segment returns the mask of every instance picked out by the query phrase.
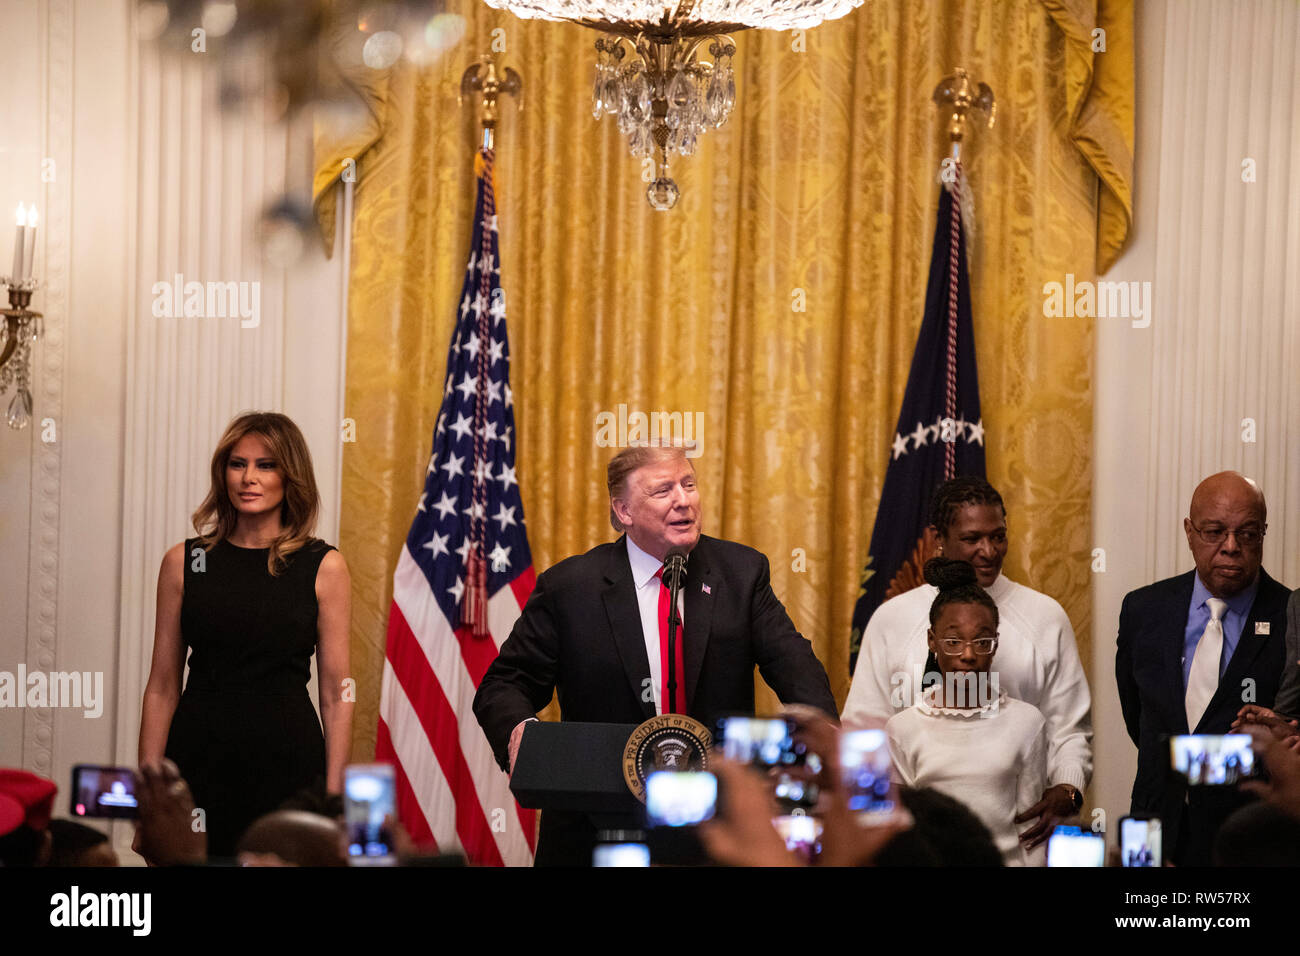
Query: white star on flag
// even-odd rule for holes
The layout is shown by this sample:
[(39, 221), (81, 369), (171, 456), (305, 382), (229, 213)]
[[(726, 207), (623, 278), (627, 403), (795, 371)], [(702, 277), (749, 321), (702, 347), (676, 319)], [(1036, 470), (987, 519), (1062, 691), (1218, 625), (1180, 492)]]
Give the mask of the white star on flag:
[(455, 504), (446, 491), (444, 491), (439, 502), (435, 503), (433, 506), (439, 513), (440, 519), (444, 519), (455, 511)]
[(462, 456), (458, 456), (453, 453), (449, 456), (448, 460), (441, 468), (446, 471), (448, 480), (463, 474), (463, 466), (466, 459)]
[(462, 413), (458, 413), (457, 421), (450, 426), (453, 431), (457, 433), (458, 439), (463, 439), (472, 431), (473, 425), (472, 421)]
[[(507, 526), (516, 524), (514, 516), (515, 508), (512, 506), (507, 509), (503, 502), (500, 506), (497, 514), (493, 516), (493, 520), (499, 521), (503, 532)], [(667, 616), (667, 611), (664, 615)]]
[(432, 551), (432, 556), (436, 558), (440, 554), (449, 554), (447, 546), (448, 535), (441, 535), (435, 532), (430, 541), (421, 546)]

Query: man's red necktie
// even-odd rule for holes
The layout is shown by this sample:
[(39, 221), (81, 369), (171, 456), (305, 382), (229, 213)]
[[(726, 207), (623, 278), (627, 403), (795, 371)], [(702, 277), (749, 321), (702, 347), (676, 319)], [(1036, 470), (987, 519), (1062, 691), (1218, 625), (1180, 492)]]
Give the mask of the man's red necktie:
[(669, 668), (668, 641), (668, 628), (670, 597), (670, 591), (663, 579), (664, 569), (662, 566), (656, 575), (660, 581), (658, 611), (661, 663), (661, 684), (659, 697), (663, 713), (685, 713), (685, 685), (683, 648), (684, 644), (684, 623), (679, 623), (675, 637), (675, 671), (677, 690), (674, 701), (669, 702), (668, 689)]

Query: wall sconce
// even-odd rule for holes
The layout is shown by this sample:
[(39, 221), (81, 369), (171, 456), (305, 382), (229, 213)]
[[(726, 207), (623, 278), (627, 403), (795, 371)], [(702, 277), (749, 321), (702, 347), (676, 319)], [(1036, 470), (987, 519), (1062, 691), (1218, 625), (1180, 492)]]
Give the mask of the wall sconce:
[(24, 429), (31, 421), (33, 409), (31, 390), (31, 348), (43, 332), (43, 318), (41, 313), (29, 310), (31, 297), (39, 283), (31, 276), (36, 246), (37, 211), (34, 205), (27, 207), (20, 203), (16, 211), (17, 226), (14, 249), (12, 273), (3, 280), (8, 290), (9, 308), (0, 310), (3, 321), (0, 325), (0, 395), (4, 394), (13, 386), (15, 390), (7, 409), (6, 420), (9, 428)]

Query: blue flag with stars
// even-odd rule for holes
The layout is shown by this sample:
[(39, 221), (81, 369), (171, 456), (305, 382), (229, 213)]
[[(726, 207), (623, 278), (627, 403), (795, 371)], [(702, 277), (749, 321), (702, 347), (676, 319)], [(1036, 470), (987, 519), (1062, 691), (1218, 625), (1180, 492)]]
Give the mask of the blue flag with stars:
[(941, 188), (924, 313), (890, 453), (870, 545), (870, 551), (853, 616), (850, 646), (850, 673), (854, 671), (863, 633), (872, 614), (887, 599), (923, 583), (924, 562), (937, 553), (937, 540), (929, 525), (929, 509), (934, 489), (946, 479), (960, 475), (985, 476), (984, 430), (981, 416), (964, 234), (960, 202), (960, 164), (954, 164), (958, 176), (951, 189)]

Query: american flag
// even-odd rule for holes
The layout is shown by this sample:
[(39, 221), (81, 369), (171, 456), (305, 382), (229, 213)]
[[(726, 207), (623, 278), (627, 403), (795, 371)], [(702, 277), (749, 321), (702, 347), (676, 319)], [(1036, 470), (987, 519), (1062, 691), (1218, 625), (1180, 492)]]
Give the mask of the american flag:
[(471, 707), (479, 682), (511, 630), (535, 583), (516, 472), (515, 437), (504, 292), (501, 288), (491, 149), (476, 155), (477, 193), (471, 249), (447, 361), (445, 384), (423, 491), (395, 573), (382, 683), (376, 759), (396, 764), (398, 817), (417, 844), (435, 844), (446, 851), (459, 845), (471, 862), (488, 865), (530, 865), (535, 843), (534, 811), (517, 806)]

